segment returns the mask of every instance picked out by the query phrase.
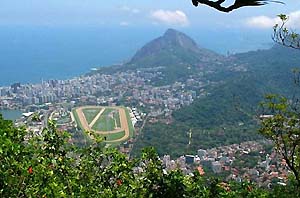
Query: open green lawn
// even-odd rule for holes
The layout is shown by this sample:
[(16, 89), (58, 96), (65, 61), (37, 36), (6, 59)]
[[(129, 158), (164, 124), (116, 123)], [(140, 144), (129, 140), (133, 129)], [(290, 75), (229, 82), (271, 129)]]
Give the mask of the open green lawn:
[(134, 137), (134, 134), (135, 130), (132, 124), (132, 122), (129, 114), (129, 110), (125, 107), (122, 108), (124, 108), (126, 112), (127, 120), (129, 128), (130, 133), (130, 137)]
[(97, 115), (101, 110), (101, 108), (85, 108), (87, 109), (83, 109), (83, 114), (84, 114), (88, 124), (90, 124)]
[(118, 126), (120, 129), (121, 125), (120, 120), (120, 116), (118, 111), (114, 112), (113, 116), (116, 121), (117, 128)]
[(96, 122), (92, 127), (93, 130), (100, 131), (111, 131), (115, 129), (115, 120), (113, 118), (108, 115), (112, 113), (111, 112), (115, 110), (107, 108)]
[(74, 116), (75, 122), (77, 123), (77, 127), (82, 130), (80, 131), (82, 132), (78, 132), (82, 134), (77, 134), (77, 136), (79, 136), (83, 139), (77, 141), (81, 141), (86, 143), (84, 144), (89, 143), (91, 142), (91, 140), (88, 134), (86, 133), (85, 132), (85, 131), (79, 119), (78, 115), (75, 108), (74, 110), (73, 108), (72, 112)]
[(74, 110), (73, 108), (72, 112), (74, 116), (74, 118), (78, 127), (83, 131), (84, 131), (84, 129), (79, 119), (78, 115), (75, 108)]
[(69, 123), (71, 120), (70, 116), (63, 116), (65, 117), (61, 117), (61, 118), (57, 120), (57, 123), (58, 125), (63, 124)]
[(120, 131), (122, 132), (112, 134), (104, 135), (101, 136), (106, 137), (106, 141), (112, 141), (117, 140), (125, 136), (125, 131)]
[(108, 116), (106, 115), (109, 115), (111, 112), (116, 111), (114, 109), (110, 108), (105, 108), (105, 109), (102, 115)]

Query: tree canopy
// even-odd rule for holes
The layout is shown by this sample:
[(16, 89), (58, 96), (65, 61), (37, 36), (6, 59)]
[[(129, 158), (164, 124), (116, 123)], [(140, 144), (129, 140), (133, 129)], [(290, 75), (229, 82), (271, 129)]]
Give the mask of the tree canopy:
[(70, 142), (70, 134), (66, 132), (57, 130), (53, 122), (49, 120), (49, 126), (39, 135), (28, 132), (25, 128), (14, 127), (12, 122), (3, 120), (0, 114), (0, 160), (1, 164), (0, 169), (0, 197), (119, 197), (229, 197), (280, 197), (287, 194), (297, 196), (297, 191), (291, 187), (277, 187), (271, 191), (260, 188), (250, 183), (238, 183), (232, 182), (226, 183), (214, 178), (206, 178), (202, 176), (196, 171), (191, 175), (185, 175), (180, 170), (176, 170), (167, 172), (163, 168), (162, 164), (153, 148), (146, 148), (140, 158), (128, 159), (127, 156), (120, 153), (116, 150), (104, 146), (99, 138), (89, 146), (84, 148), (78, 148)]

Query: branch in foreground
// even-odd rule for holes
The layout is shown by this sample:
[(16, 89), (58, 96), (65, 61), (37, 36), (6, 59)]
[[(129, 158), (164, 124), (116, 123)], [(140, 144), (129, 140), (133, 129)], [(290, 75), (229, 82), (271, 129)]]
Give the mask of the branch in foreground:
[(277, 16), (281, 19), (281, 24), (276, 24), (273, 29), (274, 29), (274, 32), (272, 37), (273, 41), (281, 45), (292, 48), (296, 49), (300, 49), (300, 35), (292, 30), (289, 30), (286, 26), (287, 21), (288, 23), (288, 17), (285, 15), (282, 14)]
[(278, 3), (284, 4), (284, 3), (280, 1), (262, 0), (235, 0), (235, 3), (232, 5), (227, 7), (223, 7), (222, 4), (227, 0), (210, 1), (212, 0), (192, 0), (193, 5), (197, 7), (199, 4), (203, 4), (209, 6), (222, 12), (227, 12), (227, 13), (239, 8), (247, 6), (260, 6), (268, 4), (269, 2)]

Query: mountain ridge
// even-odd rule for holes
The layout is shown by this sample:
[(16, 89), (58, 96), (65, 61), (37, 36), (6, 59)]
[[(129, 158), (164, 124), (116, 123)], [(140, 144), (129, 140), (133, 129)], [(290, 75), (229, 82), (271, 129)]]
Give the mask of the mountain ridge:
[[(206, 89), (210, 94), (205, 97), (196, 99), (192, 104), (183, 107), (173, 112), (172, 116), (173, 120), (172, 124), (167, 124), (160, 122), (146, 125), (142, 136), (137, 142), (134, 147), (133, 154), (138, 153), (138, 149), (147, 146), (154, 146), (161, 155), (168, 153), (174, 156), (179, 156), (187, 153), (194, 153), (200, 147), (205, 149), (229, 144), (238, 143), (245, 141), (261, 139), (262, 138), (257, 131), (258, 125), (256, 118), (259, 114), (259, 103), (264, 100), (265, 94), (281, 94), (289, 98), (296, 97), (300, 98), (299, 87), (295, 82), (299, 78), (299, 74), (293, 72), (294, 68), (300, 68), (300, 51), (291, 49), (279, 45), (275, 45), (269, 49), (246, 52), (233, 55), (225, 59), (223, 70), (214, 73), (208, 77), (210, 80), (222, 82), (216, 86), (207, 87)], [(187, 148), (186, 145), (186, 131), (193, 130), (193, 137), (191, 145)]]
[(143, 63), (143, 66), (155, 66), (162, 61), (165, 65), (176, 64), (178, 65), (183, 64), (197, 64), (201, 62), (205, 62), (209, 61), (209, 59), (219, 58), (223, 56), (204, 48), (200, 48), (194, 40), (182, 32), (178, 31), (174, 29), (167, 29), (167, 31), (161, 36), (149, 42), (139, 49), (129, 62), (128, 65), (137, 65)]

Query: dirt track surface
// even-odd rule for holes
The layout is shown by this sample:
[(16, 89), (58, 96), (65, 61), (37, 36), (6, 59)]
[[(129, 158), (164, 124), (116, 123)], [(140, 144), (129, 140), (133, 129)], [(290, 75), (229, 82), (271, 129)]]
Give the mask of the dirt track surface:
[[(121, 127), (122, 128), (111, 131), (96, 131), (91, 128), (93, 126), (92, 124), (95, 120), (95, 124), (96, 122), (107, 107), (97, 106), (87, 106), (83, 107), (80, 107), (76, 109), (76, 112), (78, 116), (80, 121), (83, 128), (88, 131), (92, 131), (98, 134), (102, 135), (106, 135), (120, 132), (125, 131), (125, 135), (121, 138), (116, 140), (111, 141), (107, 141), (105, 142), (111, 143), (125, 141), (129, 138), (130, 135), (129, 128), (127, 120), (126, 112), (124, 108), (118, 107), (108, 107), (110, 108), (118, 110), (119, 112)], [(82, 110), (88, 108), (103, 108), (98, 114), (95, 118), (90, 125), (88, 124), (84, 114)]]

